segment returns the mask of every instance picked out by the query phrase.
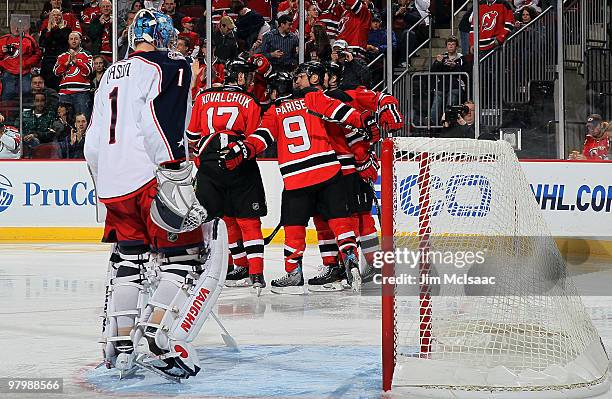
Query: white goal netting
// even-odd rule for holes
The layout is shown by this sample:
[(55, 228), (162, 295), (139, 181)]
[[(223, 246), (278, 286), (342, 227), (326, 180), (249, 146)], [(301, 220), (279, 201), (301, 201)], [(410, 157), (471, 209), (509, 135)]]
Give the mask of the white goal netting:
[(549, 231), (512, 148), (505, 142), (453, 139), (397, 138), (393, 140), (393, 204), (395, 264), (395, 355), (394, 387), (414, 388), (415, 392), (452, 390), (475, 392), (497, 392), (529, 398), (559, 390), (576, 393), (575, 397), (585, 397), (608, 390), (608, 359), (599, 337), (567, 272), (566, 265)]

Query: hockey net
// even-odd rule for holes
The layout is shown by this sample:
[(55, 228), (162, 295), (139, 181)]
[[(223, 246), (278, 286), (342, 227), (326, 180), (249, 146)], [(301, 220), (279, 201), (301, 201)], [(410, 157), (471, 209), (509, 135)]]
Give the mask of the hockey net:
[(383, 141), (382, 168), (382, 230), (384, 251), (394, 251), (394, 261), (383, 266), (383, 388), (404, 391), (429, 397), (447, 397), (449, 391), (483, 393), (532, 398), (561, 390), (569, 397), (586, 397), (608, 390), (608, 359), (599, 337), (566, 270), (566, 265), (549, 231), (512, 148), (505, 142), (456, 139), (394, 138)]

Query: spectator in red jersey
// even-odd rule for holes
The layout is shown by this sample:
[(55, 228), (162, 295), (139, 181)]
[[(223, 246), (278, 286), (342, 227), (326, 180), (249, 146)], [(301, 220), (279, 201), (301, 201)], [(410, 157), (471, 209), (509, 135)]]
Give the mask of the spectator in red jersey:
[(234, 34), (234, 30), (235, 26), (232, 18), (228, 16), (223, 16), (220, 20), (217, 29), (213, 31), (212, 39), (212, 43), (215, 55), (219, 60), (221, 62), (226, 63), (229, 61), (234, 59), (239, 53), (238, 43)]
[(327, 35), (325, 26), (319, 24), (313, 26), (310, 32), (310, 40), (305, 45), (305, 57), (307, 61), (330, 62), (332, 50), (330, 40)]
[[(53, 8), (49, 13), (49, 16), (53, 10), (57, 10), (61, 13), (63, 21), (66, 26), (70, 27), (71, 31), (78, 31), (82, 33), (81, 25), (77, 17), (72, 13), (67, 11), (61, 6), (62, 0), (51, 0), (51, 4)], [(41, 32), (48, 28), (50, 22), (48, 16), (42, 21), (41, 28)]]
[(111, 39), (112, 35), (112, 3), (108, 0), (100, 0), (100, 15), (95, 17), (90, 24), (89, 31), (88, 33), (91, 40), (91, 52), (94, 54), (102, 54), (108, 62), (112, 62), (112, 43)]
[(368, 33), (370, 29), (372, 15), (369, 9), (370, 0), (345, 0), (343, 4), (345, 11), (341, 21), (340, 31), (337, 39), (346, 41), (353, 56), (365, 58), (368, 38)]
[(262, 16), (254, 10), (252, 10), (245, 5), (245, 0), (232, 0), (231, 3), (232, 11), (238, 14), (236, 22), (236, 31), (235, 33), (240, 49), (250, 49), (258, 37), (259, 33), (265, 22)]
[(298, 0), (286, 0), (282, 2), (281, 1), (278, 5), (277, 12), (277, 20), (280, 16), (284, 15), (288, 15), (293, 20), (295, 15), (297, 14), (298, 6)]
[(195, 19), (191, 17), (187, 16), (182, 18), (181, 23), (182, 23), (183, 31), (179, 35), (179, 37), (187, 37), (190, 43), (189, 51), (192, 51), (196, 47), (200, 47), (200, 42), (199, 35), (194, 32), (194, 25)]
[[(3, 101), (13, 99), (18, 95), (19, 91), (20, 57), (19, 53), (20, 39), (17, 25), (12, 25), (10, 33), (0, 37), (0, 64), (2, 88), (2, 93), (1, 98)], [(22, 51), (22, 62), (23, 90), (24, 94), (29, 94), (31, 86), (31, 72), (32, 68), (38, 65), (41, 59), (41, 52), (39, 47), (34, 38), (25, 31), (24, 36), (21, 41)]]
[(34, 109), (34, 95), (40, 93), (45, 94), (46, 98), (46, 103), (49, 110), (55, 111), (58, 107), (59, 99), (58, 93), (54, 90), (45, 86), (45, 81), (42, 75), (33, 73), (31, 80), (31, 90), (29, 94), (24, 94), (23, 99), (23, 109)]
[(40, 16), (40, 23), (47, 19), (52, 9), (58, 9), (65, 13), (69, 13), (71, 10), (71, 0), (60, 0), (58, 1), (46, 0), (43, 6), (43, 9)]
[(91, 21), (96, 17), (100, 15), (100, 9), (98, 0), (92, 0), (89, 4), (83, 11), (81, 14), (81, 18), (85, 31), (88, 31)]
[(162, 4), (161, 11), (172, 18), (173, 25), (177, 30), (181, 31), (182, 27), (182, 19), (186, 16), (176, 10), (176, 0), (164, 0)]
[(304, 29), (305, 33), (305, 37), (309, 37), (313, 26), (321, 23), (319, 20), (319, 11), (316, 5), (311, 4), (307, 6), (307, 10), (305, 20), (305, 25)]
[(316, 4), (319, 10), (319, 21), (325, 25), (327, 35), (331, 41), (335, 40), (339, 32), (340, 28), (340, 20), (342, 16), (344, 9), (339, 4), (337, 0), (320, 0), (316, 2)]
[(54, 69), (54, 73), (61, 78), (59, 86), (59, 92), (60, 102), (68, 103), (72, 105), (76, 113), (90, 114), (90, 81), (89, 77), (93, 70), (93, 62), (92, 57), (81, 48), (81, 34), (77, 32), (72, 32), (69, 37), (69, 50), (59, 56)]
[(602, 117), (598, 114), (592, 114), (587, 119), (586, 127), (587, 129), (587, 133), (582, 152), (574, 151), (571, 153), (569, 159), (594, 160), (608, 160), (609, 158), (610, 139), (609, 134), (609, 130), (612, 130), (612, 126), (608, 123), (603, 121)]
[(57, 57), (68, 49), (68, 37), (72, 30), (65, 22), (62, 14), (60, 10), (56, 9), (51, 11), (49, 18), (49, 24), (41, 31), (39, 43), (43, 53), (41, 68), (41, 73), (48, 87), (57, 90), (59, 83), (58, 77), (54, 74), (53, 70)]
[[(503, 44), (506, 38), (514, 28), (515, 21), (511, 5), (504, 0), (481, 0), (479, 8), (479, 51), (487, 52)], [(472, 15), (472, 20), (470, 38), (471, 51), (473, 54), (474, 42), (474, 34), (473, 29), (474, 27)]]

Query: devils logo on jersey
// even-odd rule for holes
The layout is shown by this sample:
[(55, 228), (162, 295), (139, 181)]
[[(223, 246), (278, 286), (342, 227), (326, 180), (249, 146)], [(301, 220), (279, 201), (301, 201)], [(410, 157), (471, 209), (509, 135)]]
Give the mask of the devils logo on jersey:
[(482, 26), (481, 30), (486, 31), (491, 31), (495, 28), (498, 16), (499, 15), (497, 11), (491, 11), (484, 14), (483, 13), (482, 20)]

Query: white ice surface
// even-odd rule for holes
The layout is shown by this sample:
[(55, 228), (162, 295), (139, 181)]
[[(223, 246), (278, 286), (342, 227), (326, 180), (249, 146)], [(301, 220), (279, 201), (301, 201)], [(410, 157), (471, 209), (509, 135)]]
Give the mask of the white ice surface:
[[(91, 369), (100, 362), (100, 314), (103, 301), (109, 245), (46, 244), (2, 244), (0, 248), (0, 377), (62, 377), (65, 385), (63, 395), (0, 394), (0, 398), (14, 398), (175, 397), (232, 397), (369, 398), (380, 397), (380, 297), (359, 296), (346, 293), (312, 294), (304, 296), (278, 296), (267, 291), (258, 299), (247, 289), (225, 289), (215, 311), (244, 350), (240, 356), (228, 353), (222, 345), (217, 326), (208, 320), (195, 343), (204, 359), (204, 372), (178, 387), (170, 387), (160, 379), (141, 379), (111, 387), (107, 376)], [(590, 313), (607, 347), (612, 347), (612, 295), (584, 297)], [(589, 265), (590, 277), (585, 279), (584, 288), (590, 287), (595, 275), (601, 290), (612, 292), (612, 268), (607, 262), (595, 262)], [(283, 273), (282, 246), (268, 246), (266, 250), (266, 278), (268, 282)], [(306, 278), (314, 276), (319, 259), (317, 248), (309, 248), (305, 254), (304, 270)]]

